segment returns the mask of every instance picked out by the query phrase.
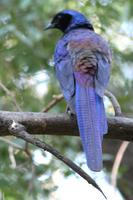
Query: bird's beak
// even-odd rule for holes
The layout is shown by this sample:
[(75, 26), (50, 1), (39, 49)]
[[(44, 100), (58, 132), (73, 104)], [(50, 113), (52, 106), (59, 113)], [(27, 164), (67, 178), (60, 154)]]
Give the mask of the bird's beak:
[(55, 28), (55, 25), (50, 23), (51, 24), (48, 24), (45, 28), (44, 26), (44, 31), (48, 30), (49, 29)]

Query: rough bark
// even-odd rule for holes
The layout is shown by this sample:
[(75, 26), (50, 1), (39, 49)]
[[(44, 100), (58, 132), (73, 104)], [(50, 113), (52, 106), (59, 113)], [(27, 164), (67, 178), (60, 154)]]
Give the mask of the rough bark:
[[(13, 112), (1, 111), (0, 114), (0, 136), (5, 136), (10, 134), (8, 130), (9, 125), (10, 125), (14, 119), (14, 121), (24, 125), (27, 129), (27, 131), (31, 134), (39, 134), (58, 135), (65, 135), (78, 136), (79, 134), (78, 129), (75, 118), (71, 118), (66, 114), (53, 114), (45, 113), (25, 112)], [(122, 117), (109, 117), (108, 120), (109, 129), (108, 133), (110, 133), (105, 136), (105, 138), (116, 139), (124, 140), (133, 141), (133, 120), (132, 118)]]

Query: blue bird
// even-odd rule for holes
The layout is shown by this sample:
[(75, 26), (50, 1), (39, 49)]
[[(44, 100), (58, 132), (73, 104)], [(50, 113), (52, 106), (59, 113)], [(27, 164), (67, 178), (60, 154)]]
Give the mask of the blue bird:
[(102, 145), (103, 135), (107, 133), (108, 129), (104, 106), (103, 102), (103, 98), (104, 92), (109, 80), (110, 72), (111, 56), (111, 52), (107, 42), (99, 35), (95, 32), (93, 27), (91, 23), (84, 15), (77, 11), (71, 10), (63, 10), (55, 15), (50, 24), (46, 29), (55, 28), (59, 29), (63, 32), (63, 36), (59, 40), (56, 46), (54, 55), (54, 59), (57, 78), (59, 80), (60, 86), (71, 113), (76, 114), (81, 139), (83, 147), (86, 157), (88, 166), (91, 170), (95, 171), (99, 171), (103, 168), (102, 157)]

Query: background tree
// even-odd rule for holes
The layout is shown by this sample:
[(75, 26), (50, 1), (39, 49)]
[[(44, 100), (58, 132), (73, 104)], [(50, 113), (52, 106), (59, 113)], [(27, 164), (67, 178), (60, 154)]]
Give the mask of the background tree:
[[(52, 56), (55, 44), (61, 33), (56, 30), (44, 33), (43, 28), (57, 11), (68, 8), (79, 10), (91, 19), (97, 32), (101, 34), (110, 41), (110, 44), (113, 51), (113, 56), (112, 73), (109, 88), (115, 95), (118, 99), (124, 113), (133, 113), (133, 106), (132, 102), (133, 96), (133, 80), (132, 76), (133, 72), (132, 61), (133, 63), (133, 57), (131, 53), (133, 49), (132, 41), (133, 37), (133, 20), (132, 16), (133, 7), (132, 0), (125, 1), (123, 0), (114, 1), (108, 0), (83, 0), (79, 1), (61, 0), (38, 1), (32, 0), (1, 0), (0, 3), (0, 88), (0, 109), (14, 111), (41, 111), (46, 106), (53, 96), (60, 93), (58, 83), (55, 77)], [(0, 138), (0, 189), (7, 200), (22, 199), (39, 199), (39, 196), (49, 195), (49, 191), (55, 188), (52, 182), (52, 172), (59, 167), (68, 177), (69, 173), (65, 166), (61, 166), (61, 163), (57, 160), (52, 158), (49, 154), (44, 154), (45, 162), (40, 164), (35, 162), (35, 155), (38, 150), (34, 147), (26, 144), (20, 140), (10, 137)], [(118, 185), (123, 193), (130, 199), (132, 198), (133, 163), (132, 156), (133, 151), (130, 145), (125, 155), (122, 166), (120, 170), (120, 180)], [(65, 136), (61, 137), (55, 136), (40, 136), (47, 141), (58, 148), (61, 152), (66, 154), (73, 160), (78, 152), (82, 150), (79, 138), (73, 138)], [(120, 142), (105, 140), (104, 145), (105, 152), (115, 155)], [(61, 101), (48, 112), (64, 112), (65, 108), (65, 102)], [(110, 172), (113, 160), (105, 161), (107, 168)], [(42, 183), (39, 178), (46, 174), (47, 184)], [(107, 108), (108, 113), (112, 113), (112, 107)]]

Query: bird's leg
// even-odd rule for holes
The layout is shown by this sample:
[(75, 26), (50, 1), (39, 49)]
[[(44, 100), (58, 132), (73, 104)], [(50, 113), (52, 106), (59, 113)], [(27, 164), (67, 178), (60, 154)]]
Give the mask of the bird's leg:
[(76, 114), (75, 113), (67, 103), (66, 109), (66, 113), (71, 117), (74, 117)]

